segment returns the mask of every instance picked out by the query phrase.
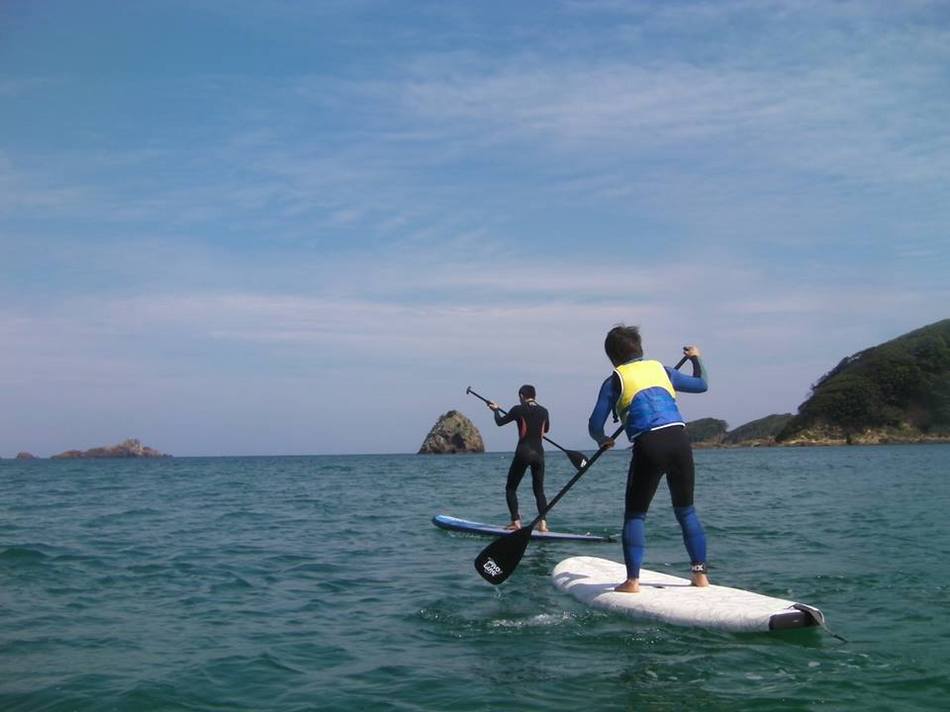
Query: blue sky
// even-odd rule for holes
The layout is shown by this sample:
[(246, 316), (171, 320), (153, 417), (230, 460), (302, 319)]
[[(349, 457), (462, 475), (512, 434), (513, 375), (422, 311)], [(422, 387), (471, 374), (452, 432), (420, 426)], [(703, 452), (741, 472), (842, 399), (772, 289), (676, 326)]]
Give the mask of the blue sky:
[(46, 2), (5, 0), (0, 15), (0, 457), (26, 450), (43, 455), (137, 438), (175, 455), (414, 452), (440, 413), (459, 408), (481, 428), (490, 450), (512, 449), (515, 433), (493, 427), (484, 407), (464, 392), (467, 385), (510, 406), (520, 383), (534, 383), (552, 415), (552, 437), (569, 447), (587, 447), (586, 420), (608, 366), (602, 336), (617, 322), (641, 325), (647, 354), (672, 364), (684, 343), (699, 343), (712, 376), (708, 394), (680, 398), (686, 418), (721, 417), (733, 427), (770, 413), (795, 411), (817, 379), (844, 356), (948, 316), (950, 300), (950, 6), (942, 2), (711, 1), (659, 2), (319, 2)]

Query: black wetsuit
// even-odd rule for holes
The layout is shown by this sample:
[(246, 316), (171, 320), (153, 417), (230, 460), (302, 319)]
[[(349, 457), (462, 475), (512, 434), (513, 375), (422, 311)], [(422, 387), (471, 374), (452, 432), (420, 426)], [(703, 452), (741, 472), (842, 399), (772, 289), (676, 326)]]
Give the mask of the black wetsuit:
[(543, 488), (544, 480), (544, 454), (542, 446), (542, 437), (549, 429), (549, 419), (547, 410), (533, 401), (529, 401), (523, 405), (516, 405), (503, 417), (497, 409), (494, 414), (496, 424), (500, 426), (516, 420), (519, 427), (519, 440), (509, 470), (506, 485), (506, 499), (512, 521), (521, 520), (518, 508), (517, 489), (528, 467), (531, 468), (533, 490), (539, 514), (548, 506)]

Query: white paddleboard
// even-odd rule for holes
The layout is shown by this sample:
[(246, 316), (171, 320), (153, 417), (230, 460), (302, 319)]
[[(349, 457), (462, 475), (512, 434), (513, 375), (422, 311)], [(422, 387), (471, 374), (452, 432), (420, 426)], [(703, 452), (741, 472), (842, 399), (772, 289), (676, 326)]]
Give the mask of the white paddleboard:
[[(432, 521), (434, 525), (441, 528), (473, 534), (500, 537), (511, 533), (511, 531), (502, 526), (476, 522), (459, 518), (444, 514), (438, 514), (433, 517)], [(535, 529), (531, 533), (531, 539), (544, 540), (609, 542), (613, 540), (609, 537), (586, 533), (582, 534), (561, 532), (540, 532)]]
[(694, 588), (687, 579), (644, 569), (640, 571), (640, 592), (624, 593), (613, 591), (614, 587), (626, 579), (625, 566), (621, 563), (594, 557), (579, 556), (563, 560), (554, 569), (552, 575), (554, 585), (585, 604), (642, 619), (662, 621), (670, 624), (736, 632), (766, 631), (824, 625), (824, 616), (817, 608), (796, 602), (772, 597), (740, 589), (717, 585)]

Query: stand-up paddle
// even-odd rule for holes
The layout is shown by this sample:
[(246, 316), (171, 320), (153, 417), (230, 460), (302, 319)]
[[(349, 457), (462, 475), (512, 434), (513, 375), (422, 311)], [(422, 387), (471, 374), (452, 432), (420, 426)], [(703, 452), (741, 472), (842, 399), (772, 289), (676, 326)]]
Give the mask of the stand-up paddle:
[[(497, 585), (506, 580), (518, 565), (527, 547), (533, 529), (547, 514), (560, 499), (609, 447), (604, 444), (596, 451), (548, 504), (542, 512), (527, 525), (497, 539), (482, 550), (475, 560), (476, 571), (488, 582)], [(625, 425), (621, 425), (611, 436), (611, 440), (615, 440), (623, 432)]]
[[(475, 569), (485, 580), (494, 585), (502, 583), (513, 573), (523, 556), (531, 537), (532, 530), (547, 514), (563, 496), (624, 431), (626, 424), (622, 424), (610, 437), (611, 442), (602, 446), (580, 467), (577, 472), (548, 504), (538, 516), (527, 525), (495, 540), (481, 551), (474, 561)], [(677, 370), (687, 361), (689, 357), (685, 356), (673, 367)], [(487, 403), (485, 399), (472, 391), (469, 386), (466, 393), (472, 393)]]
[[(565, 453), (576, 469), (581, 469), (587, 463), (587, 459), (585, 455), (577, 451), (567, 450), (546, 436), (542, 436), (544, 440), (558, 449)], [(472, 394), (487, 404), (491, 402), (479, 394), (469, 386), (466, 390), (466, 394)], [(507, 416), (507, 411), (499, 407), (498, 411)]]

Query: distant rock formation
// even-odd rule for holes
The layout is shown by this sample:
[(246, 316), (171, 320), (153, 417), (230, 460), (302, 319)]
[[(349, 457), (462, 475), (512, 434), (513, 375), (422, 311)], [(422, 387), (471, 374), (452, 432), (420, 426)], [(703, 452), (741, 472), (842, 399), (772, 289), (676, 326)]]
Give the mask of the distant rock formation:
[(75, 450), (68, 450), (52, 457), (51, 459), (105, 458), (153, 458), (170, 457), (151, 448), (142, 445), (138, 439), (130, 438), (117, 445), (93, 448), (85, 451)]
[(701, 418), (687, 423), (687, 433), (691, 443), (695, 444), (716, 445), (720, 444), (727, 432), (728, 426), (726, 421), (712, 418)]
[(25, 451), (21, 451), (16, 455), (15, 460), (28, 460), (37, 459), (34, 455), (30, 453)]
[(484, 444), (481, 434), (472, 422), (461, 413), (455, 410), (451, 410), (439, 417), (417, 453), (422, 454), (484, 453)]

